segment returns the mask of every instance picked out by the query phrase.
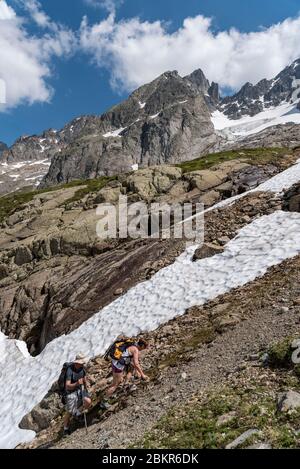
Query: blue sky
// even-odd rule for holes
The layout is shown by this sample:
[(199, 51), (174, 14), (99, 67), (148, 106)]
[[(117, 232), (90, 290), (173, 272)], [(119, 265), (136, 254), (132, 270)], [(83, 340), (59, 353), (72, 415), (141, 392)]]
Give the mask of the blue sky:
[[(40, 0), (40, 10), (46, 13), (52, 25), (48, 31), (33, 22), (28, 12), (23, 9), (21, 4), (22, 0), (6, 0), (7, 5), (13, 8), (17, 16), (26, 20), (21, 26), (27, 41), (31, 38), (42, 38), (44, 44), (48, 36), (57, 34), (53, 25), (60, 24), (78, 38), (82, 19), (86, 15), (89, 20), (85, 30), (88, 38), (83, 46), (75, 45), (70, 47), (68, 52), (39, 57), (37, 51), (37, 62), (50, 68), (46, 76), (39, 76), (41, 88), (51, 89), (51, 96), (45, 97), (45, 89), (29, 103), (26, 93), (22, 97), (22, 90), (14, 99), (13, 104), (0, 113), (0, 140), (10, 144), (19, 136), (25, 134), (35, 134), (51, 127), (60, 128), (73, 118), (83, 114), (100, 114), (108, 108), (126, 97), (132, 88), (147, 81), (163, 71), (164, 59), (159, 56), (160, 41), (164, 41), (168, 58), (165, 62), (165, 69), (182, 67), (183, 72), (199, 67), (206, 71), (210, 79), (214, 79), (214, 66), (216, 70), (216, 80), (224, 75), (219, 66), (219, 58), (214, 55), (211, 61), (202, 54), (197, 63), (197, 39), (192, 39), (188, 47), (194, 47), (188, 62), (183, 64), (185, 53), (179, 53), (174, 58), (166, 43), (170, 37), (178, 45), (176, 36), (186, 18), (196, 18), (198, 14), (214, 20), (205, 33), (205, 38), (223, 31), (228, 32), (233, 27), (239, 30), (239, 39), (245, 48), (246, 56), (249, 40), (240, 33), (259, 32), (289, 18), (298, 20), (300, 5), (297, 0), (184, 0), (125, 0), (116, 10), (115, 17), (111, 20), (114, 29), (111, 36), (103, 38), (104, 55), (100, 48), (97, 34), (90, 29), (95, 25), (101, 24), (107, 19), (109, 12), (103, 8), (95, 8), (87, 4), (88, 0)], [(297, 45), (291, 45), (289, 34), (296, 34), (299, 23), (293, 23), (291, 28), (283, 27), (276, 34), (289, 45), (290, 49), (286, 53), (274, 58), (267, 69), (254, 71), (249, 69), (250, 81), (262, 78), (259, 73), (271, 75), (283, 65), (287, 65), (289, 60), (297, 58)], [(141, 34), (150, 50), (148, 61), (143, 65), (143, 51), (134, 52), (134, 56), (126, 54), (126, 44), (114, 42), (126, 19), (136, 37), (135, 49), (141, 42)], [(239, 63), (234, 64), (239, 72), (239, 78), (237, 82), (230, 78), (222, 83), (223, 88), (230, 87), (234, 89), (247, 80), (247, 66), (240, 70)], [(153, 23), (159, 20), (163, 31), (160, 35), (151, 30)], [(193, 23), (178, 47), (184, 47), (186, 36), (194, 34)], [(143, 28), (143, 32), (136, 33), (136, 27), (130, 23), (134, 17), (138, 17), (138, 28)], [(141, 61), (141, 69), (132, 70), (136, 61)], [(0, 56), (0, 79), (1, 67), (5, 68), (5, 60)], [(151, 40), (153, 44), (153, 72), (151, 60)], [(270, 55), (266, 49), (269, 45), (261, 48), (266, 57)], [(255, 53), (255, 42), (250, 50), (251, 58)], [(219, 41), (227, 51), (226, 42), (219, 37)], [(9, 87), (10, 76), (5, 77)], [(15, 73), (12, 67), (11, 77), (15, 77)], [(222, 50), (220, 46), (220, 61), (222, 57)], [(262, 58), (263, 69), (266, 61)], [(258, 36), (258, 40), (267, 41)], [(20, 70), (20, 82), (23, 75)]]

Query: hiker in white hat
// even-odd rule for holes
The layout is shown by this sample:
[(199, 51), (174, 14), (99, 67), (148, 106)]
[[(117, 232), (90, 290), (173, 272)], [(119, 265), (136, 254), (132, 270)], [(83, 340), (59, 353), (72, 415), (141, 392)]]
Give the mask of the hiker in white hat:
[(65, 390), (66, 414), (64, 420), (64, 434), (65, 436), (70, 434), (69, 424), (71, 416), (80, 417), (83, 413), (84, 410), (88, 409), (91, 405), (91, 398), (87, 390), (86, 373), (85, 368), (84, 368), (88, 361), (84, 354), (79, 353), (73, 362), (66, 368), (65, 377)]

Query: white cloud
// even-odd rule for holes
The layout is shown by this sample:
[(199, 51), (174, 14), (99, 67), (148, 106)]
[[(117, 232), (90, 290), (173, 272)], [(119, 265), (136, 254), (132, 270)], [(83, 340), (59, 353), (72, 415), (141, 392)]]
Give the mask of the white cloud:
[(14, 11), (11, 7), (9, 7), (5, 1), (0, 1), (0, 20), (7, 20), (11, 19), (15, 16), (15, 12)]
[(6, 87), (6, 108), (10, 108), (18, 105), (22, 103), (29, 103), (49, 101), (52, 91), (46, 80), (51, 76), (51, 61), (54, 56), (64, 56), (69, 54), (72, 50), (75, 39), (72, 32), (60, 25), (53, 23), (41, 9), (39, 3), (34, 0), (29, 0), (26, 6), (32, 16), (38, 25), (49, 29), (41, 35), (37, 36), (30, 35), (26, 28), (27, 24), (24, 19), (16, 15), (13, 9), (7, 5), (6, 0), (0, 0), (0, 79), (4, 80)]
[(44, 28), (48, 27), (51, 28), (53, 23), (52, 23), (50, 18), (49, 17), (42, 9), (40, 3), (36, 0), (18, 0), (18, 1), (30, 14), (32, 18), (36, 23), (39, 26)]
[(98, 24), (90, 25), (85, 17), (81, 26), (81, 46), (98, 66), (108, 69), (111, 73), (111, 81), (114, 86), (129, 90), (150, 81), (167, 70), (178, 70), (181, 75), (187, 74), (198, 68), (202, 68), (209, 79), (219, 82), (221, 86), (236, 89), (248, 81), (255, 82), (263, 78), (272, 78), (287, 65), (300, 56), (300, 17), (286, 20), (261, 31), (248, 33), (242, 33), (235, 29), (215, 33), (212, 28), (212, 20), (201, 15), (185, 19), (181, 28), (174, 32), (168, 32), (167, 26), (160, 21), (152, 22), (142, 21), (138, 18), (134, 18), (117, 22), (113, 13)]
[(115, 12), (118, 7), (123, 3), (123, 0), (84, 0), (84, 1), (86, 4), (95, 8), (102, 8), (106, 10), (111, 13)]
[(6, 82), (5, 84), (4, 80), (0, 79), (0, 106), (5, 104), (6, 102)]
[[(75, 32), (53, 21), (43, 10), (38, 0), (13, 0), (15, 5), (21, 5), (26, 13), (25, 18), (16, 14), (6, 0), (0, 0), (0, 79), (4, 80), (6, 85), (7, 107), (13, 107), (23, 103), (46, 102), (51, 98), (52, 90), (49, 85), (54, 57), (65, 57), (76, 51), (84, 51), (90, 55), (93, 61), (98, 67), (105, 68), (110, 72), (112, 85), (117, 89), (131, 90), (153, 79), (167, 70), (177, 69), (182, 76), (201, 67), (209, 79), (219, 82), (221, 86), (236, 89), (248, 81), (256, 82), (260, 79), (273, 77), (288, 64), (300, 56), (300, 17), (286, 20), (263, 30), (246, 34), (233, 29), (226, 31), (214, 32), (211, 19), (200, 15), (192, 18), (186, 18), (181, 28), (171, 33), (167, 25), (160, 21), (153, 22), (143, 21), (138, 18), (117, 21), (114, 12), (122, 0), (83, 0), (95, 6), (105, 7), (110, 13), (107, 18), (99, 23), (89, 24), (87, 18), (83, 19), (79, 32)], [(38, 32), (33, 35), (29, 32), (29, 18), (36, 23)], [(80, 35), (80, 47), (76, 36)]]

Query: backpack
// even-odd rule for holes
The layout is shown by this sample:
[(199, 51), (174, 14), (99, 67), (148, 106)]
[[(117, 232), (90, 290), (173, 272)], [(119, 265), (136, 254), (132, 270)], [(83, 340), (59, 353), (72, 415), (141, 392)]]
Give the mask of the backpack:
[(116, 360), (120, 360), (122, 357), (123, 352), (129, 347), (136, 344), (136, 340), (132, 338), (119, 338), (108, 348), (104, 355), (104, 360), (109, 361), (112, 359)]
[(72, 366), (72, 362), (67, 362), (65, 363), (64, 363), (60, 373), (59, 377), (57, 381), (58, 393), (61, 397), (61, 400), (64, 405), (66, 404), (66, 388), (65, 390), (66, 382), (66, 375), (68, 368)]

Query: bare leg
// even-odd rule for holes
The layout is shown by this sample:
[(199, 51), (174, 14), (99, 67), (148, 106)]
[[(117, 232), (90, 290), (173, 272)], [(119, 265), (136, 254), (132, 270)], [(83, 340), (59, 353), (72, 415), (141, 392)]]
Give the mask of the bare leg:
[(106, 397), (111, 397), (123, 380), (123, 373), (114, 373), (113, 371), (113, 381), (111, 386), (107, 389), (106, 393)]
[(91, 399), (89, 397), (85, 397), (83, 401), (83, 403), (84, 409), (88, 409), (91, 405)]
[(131, 371), (129, 371), (126, 376), (125, 379), (125, 384), (130, 384), (131, 378), (132, 380), (133, 375)]
[(69, 428), (70, 418), (71, 420), (71, 415), (68, 413), (70, 412), (66, 412), (64, 418), (64, 428)]
[(91, 405), (92, 402), (90, 398), (88, 397), (84, 397), (83, 401), (83, 405), (82, 405), (77, 409), (81, 412), (83, 412), (83, 411), (88, 409)]

